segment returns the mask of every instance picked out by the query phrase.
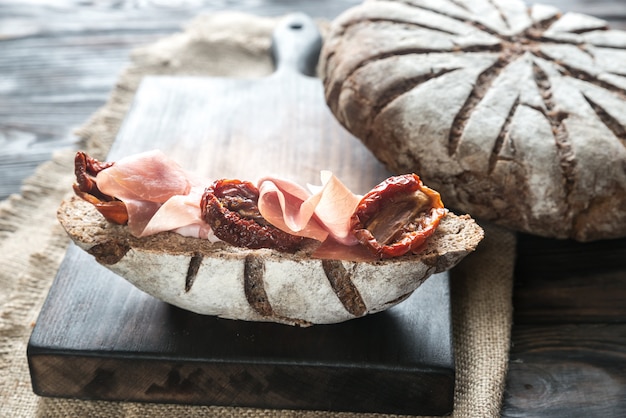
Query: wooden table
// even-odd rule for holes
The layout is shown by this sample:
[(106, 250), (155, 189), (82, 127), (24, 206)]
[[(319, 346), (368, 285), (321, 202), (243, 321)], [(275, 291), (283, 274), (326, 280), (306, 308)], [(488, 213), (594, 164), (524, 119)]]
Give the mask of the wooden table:
[[(105, 102), (120, 71), (127, 65), (129, 50), (180, 30), (183, 24), (200, 12), (231, 8), (261, 15), (278, 15), (294, 10), (304, 11), (314, 17), (332, 18), (360, 0), (296, 0), (289, 2), (262, 0), (240, 2), (191, 0), (172, 2), (178, 6), (163, 6), (163, 2), (123, 0), (87, 1), (77, 0), (37, 1), (0, 0), (0, 199), (19, 191), (20, 182), (40, 163), (48, 159), (52, 150), (72, 146), (78, 139), (71, 133)], [(502, 415), (506, 417), (626, 417), (626, 239), (583, 244), (520, 235), (514, 294), (514, 323), (509, 367)], [(563, 10), (587, 13), (606, 19), (616, 28), (626, 29), (626, 0), (546, 0)]]

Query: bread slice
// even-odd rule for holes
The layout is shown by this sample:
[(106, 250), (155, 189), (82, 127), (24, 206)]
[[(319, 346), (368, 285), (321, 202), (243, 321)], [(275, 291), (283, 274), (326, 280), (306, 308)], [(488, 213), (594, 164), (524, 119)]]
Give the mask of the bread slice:
[(231, 246), (225, 243), (184, 237), (172, 232), (166, 232), (143, 238), (137, 238), (131, 235), (126, 227), (110, 223), (90, 204), (75, 196), (62, 202), (56, 215), (72, 240), (81, 248), (94, 256), (97, 261), (145, 292), (168, 303), (193, 312), (238, 320), (275, 322), (301, 326), (341, 322), (389, 308), (404, 300), (431, 275), (450, 269), (476, 248), (483, 237), (483, 230), (472, 218), (449, 213), (441, 222), (437, 230), (419, 254), (372, 262), (353, 262), (310, 258), (304, 250), (293, 255), (267, 249), (253, 250)]

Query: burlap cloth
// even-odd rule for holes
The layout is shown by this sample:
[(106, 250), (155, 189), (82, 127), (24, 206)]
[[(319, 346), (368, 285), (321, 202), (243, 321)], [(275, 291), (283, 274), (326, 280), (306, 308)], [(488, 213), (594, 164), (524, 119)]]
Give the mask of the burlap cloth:
[[(39, 398), (32, 393), (26, 355), (26, 347), (31, 331), (68, 243), (67, 237), (56, 221), (55, 211), (63, 196), (68, 194), (72, 180), (73, 149), (58, 153), (25, 182), (21, 193), (0, 203), (0, 364), (0, 417), (80, 417), (141, 416), (168, 417), (175, 416), (198, 417), (371, 417), (384, 415), (190, 406)], [(515, 248), (515, 234), (493, 226), (484, 225), (487, 235), (477, 251), (465, 259), (451, 274), (454, 346), (457, 367), (454, 417), (495, 417), (499, 415), (508, 361), (512, 308), (511, 302)], [(129, 67), (123, 72), (108, 101), (77, 133), (82, 140), (80, 147), (99, 158), (104, 158), (114, 139), (142, 76), (148, 74), (177, 74), (246, 77), (262, 77), (274, 71), (269, 51), (271, 33), (277, 20), (235, 13), (221, 13), (197, 17), (184, 31), (135, 51)], [(319, 22), (322, 30), (327, 22)]]

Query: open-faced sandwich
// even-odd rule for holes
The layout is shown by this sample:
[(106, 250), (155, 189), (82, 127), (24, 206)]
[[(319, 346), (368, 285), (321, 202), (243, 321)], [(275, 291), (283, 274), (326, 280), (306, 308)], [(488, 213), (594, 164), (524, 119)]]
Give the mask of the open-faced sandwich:
[(250, 321), (269, 321), (303, 326), (340, 322), (384, 310), (404, 300), (430, 275), (450, 269), (475, 248), (483, 237), (483, 230), (467, 215), (458, 216), (444, 208), (439, 193), (425, 186), (416, 174), (399, 175), (385, 180), (363, 196), (355, 195), (329, 172), (322, 172), (322, 185), (305, 188), (289, 180), (267, 177), (254, 182), (235, 179), (206, 180), (189, 173), (160, 151), (151, 151), (112, 162), (100, 162), (81, 152), (76, 154), (74, 196), (64, 201), (58, 211), (58, 218), (73, 241), (104, 265), (147, 293), (166, 302), (197, 313)]

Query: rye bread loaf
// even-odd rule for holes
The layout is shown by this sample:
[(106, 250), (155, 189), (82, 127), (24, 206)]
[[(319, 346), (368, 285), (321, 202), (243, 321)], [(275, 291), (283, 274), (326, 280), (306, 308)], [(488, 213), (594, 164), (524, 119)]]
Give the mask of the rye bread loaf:
[(384, 310), (404, 300), (431, 275), (450, 269), (475, 248), (483, 238), (483, 230), (467, 215), (459, 216), (449, 213), (419, 254), (373, 262), (353, 262), (312, 259), (304, 251), (294, 254), (282, 253), (267, 249), (253, 250), (231, 246), (225, 243), (184, 237), (172, 232), (164, 232), (144, 238), (136, 238), (129, 233), (127, 227), (110, 223), (89, 203), (75, 196), (62, 202), (57, 213), (60, 222), (72, 240), (81, 248), (94, 256), (97, 261), (148, 294), (171, 304), (197, 313), (250, 321), (275, 322), (302, 326), (340, 322)]
[(428, 184), (440, 192), (445, 205), (520, 231), (544, 236), (585, 241), (626, 236), (626, 31), (609, 30), (605, 21), (589, 16), (573, 13), (563, 14), (551, 6), (535, 5), (528, 7), (520, 0), (494, 1), (478, 0), (415, 0), (407, 1), (368, 1), (347, 11), (333, 22), (322, 52), (321, 63), (327, 103), (340, 122), (359, 139), (394, 173), (416, 172)]

